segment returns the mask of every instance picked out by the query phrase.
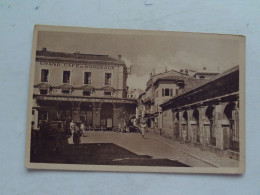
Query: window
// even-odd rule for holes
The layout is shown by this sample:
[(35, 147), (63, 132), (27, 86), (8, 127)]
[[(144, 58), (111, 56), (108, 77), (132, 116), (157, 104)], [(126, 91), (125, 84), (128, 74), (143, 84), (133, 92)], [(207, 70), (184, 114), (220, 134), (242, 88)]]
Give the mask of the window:
[(165, 90), (165, 96), (169, 96), (170, 95), (170, 91), (167, 87)]
[(112, 93), (110, 92), (104, 92), (104, 95), (110, 96)]
[(173, 89), (165, 88), (166, 89), (162, 89), (162, 96), (171, 96), (172, 98), (173, 94)]
[(40, 92), (40, 94), (45, 95), (49, 92), (48, 91), (47, 89), (41, 89)]
[(205, 76), (199, 76), (200, 79), (205, 79)]
[(84, 75), (84, 84), (91, 84), (91, 72), (85, 72)]
[(180, 83), (179, 85), (179, 89), (184, 89), (184, 83)]
[(32, 110), (32, 115), (36, 114), (35, 113), (35, 110)]
[(41, 82), (48, 82), (49, 70), (45, 69), (42, 69), (41, 72)]
[(63, 71), (63, 83), (70, 83), (70, 71)]
[(90, 96), (91, 95), (91, 91), (84, 91), (83, 94), (85, 96)]
[(69, 94), (70, 92), (70, 90), (68, 89), (63, 89), (62, 92), (64, 94)]
[(111, 85), (111, 80), (112, 74), (110, 73), (105, 73), (105, 85)]

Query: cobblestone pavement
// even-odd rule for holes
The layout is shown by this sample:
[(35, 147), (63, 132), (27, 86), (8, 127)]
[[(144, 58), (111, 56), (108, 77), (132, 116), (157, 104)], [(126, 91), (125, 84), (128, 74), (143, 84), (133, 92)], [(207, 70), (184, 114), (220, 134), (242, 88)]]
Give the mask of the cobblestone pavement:
[[(154, 159), (167, 159), (177, 161), (185, 164), (192, 167), (215, 167), (214, 164), (208, 162), (192, 156), (186, 153), (174, 148), (170, 144), (159, 138), (153, 133), (147, 133), (144, 140), (139, 133), (127, 133), (105, 132), (94, 132), (90, 131), (85, 134), (87, 137), (81, 137), (81, 144), (100, 143), (112, 143), (117, 145), (138, 155), (146, 155), (150, 156)], [(72, 144), (72, 138), (70, 138), (68, 143)]]

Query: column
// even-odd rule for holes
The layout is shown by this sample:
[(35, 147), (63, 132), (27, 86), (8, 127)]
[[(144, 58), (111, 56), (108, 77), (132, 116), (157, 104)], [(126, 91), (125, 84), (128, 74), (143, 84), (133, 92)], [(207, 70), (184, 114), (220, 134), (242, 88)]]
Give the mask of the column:
[(215, 124), (213, 128), (215, 129), (216, 135), (216, 147), (222, 150), (224, 149), (224, 128), (222, 126), (222, 122), (224, 118), (224, 105), (222, 104), (218, 105), (216, 105), (215, 108), (215, 119), (214, 117)]
[(204, 147), (205, 143), (204, 128), (203, 120), (205, 117), (205, 109), (204, 107), (200, 107), (198, 108), (199, 114), (199, 120), (200, 136), (200, 142)]
[(188, 133), (187, 140), (192, 141), (193, 139), (193, 134), (191, 124), (190, 122), (192, 119), (193, 110), (187, 110), (187, 131)]
[(93, 126), (100, 126), (100, 118), (101, 108), (99, 107), (93, 107)]
[(183, 111), (179, 111), (179, 136), (181, 140), (183, 140), (182, 127), (183, 113)]
[(123, 120), (119, 118), (121, 117), (120, 116), (124, 110), (123, 108), (115, 108), (114, 106), (113, 111), (113, 126), (117, 126), (119, 124), (120, 120)]

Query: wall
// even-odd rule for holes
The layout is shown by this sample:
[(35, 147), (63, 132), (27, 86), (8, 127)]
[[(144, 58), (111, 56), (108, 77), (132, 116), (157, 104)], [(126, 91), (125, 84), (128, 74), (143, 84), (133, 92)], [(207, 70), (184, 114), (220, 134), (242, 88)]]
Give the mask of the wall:
[[(121, 91), (116, 91), (112, 96), (117, 97), (123, 98), (123, 90), (125, 90), (125, 81), (124, 70), (123, 66), (109, 65), (109, 67), (113, 67), (113, 69), (104, 69), (84, 68), (80, 68), (64, 67), (62, 62), (60, 67), (54, 66), (45, 65), (37, 61), (35, 64), (35, 85), (41, 83), (41, 79), (40, 75), (41, 73), (41, 69), (49, 69), (49, 79), (48, 84), (52, 86), (59, 86), (63, 84), (63, 71), (71, 71), (70, 76), (70, 84), (74, 87), (80, 87), (84, 86), (84, 72), (92, 72), (91, 80), (92, 82), (91, 86), (95, 88), (99, 88), (105, 87), (105, 73), (111, 73), (112, 75), (111, 85), (110, 86)], [(104, 97), (104, 92), (99, 90), (95, 90), (92, 94), (92, 96), (97, 97)], [(82, 90), (74, 90), (71, 95), (82, 96)], [(56, 91), (52, 92), (58, 94), (62, 91), (58, 90)], [(35, 93), (39, 93), (39, 90), (35, 90)], [(107, 64), (102, 64), (105, 66)]]

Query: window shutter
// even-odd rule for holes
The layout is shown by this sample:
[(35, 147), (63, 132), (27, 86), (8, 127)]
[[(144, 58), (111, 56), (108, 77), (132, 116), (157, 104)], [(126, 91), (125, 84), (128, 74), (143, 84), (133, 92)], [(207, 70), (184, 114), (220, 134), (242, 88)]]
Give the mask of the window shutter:
[(172, 98), (173, 94), (173, 89), (170, 89), (170, 95)]
[(163, 88), (162, 91), (162, 96), (165, 96), (165, 92)]

